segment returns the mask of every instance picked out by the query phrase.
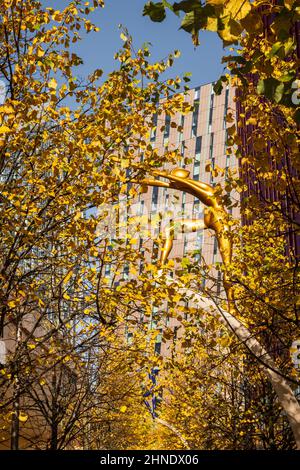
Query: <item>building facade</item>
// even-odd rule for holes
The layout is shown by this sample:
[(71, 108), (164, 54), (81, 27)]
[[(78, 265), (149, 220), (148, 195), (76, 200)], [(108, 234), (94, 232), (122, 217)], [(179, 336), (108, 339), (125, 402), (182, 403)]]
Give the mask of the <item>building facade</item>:
[[(150, 139), (152, 146), (162, 154), (167, 150), (177, 150), (181, 156), (181, 160), (177, 166), (184, 168), (190, 172), (189, 177), (208, 184), (214, 187), (219, 182), (224, 189), (228, 174), (237, 170), (237, 164), (235, 155), (227, 151), (227, 128), (233, 124), (227, 124), (226, 116), (229, 112), (235, 121), (235, 88), (227, 86), (220, 95), (216, 95), (213, 90), (213, 82), (189, 90), (184, 98), (188, 103), (193, 105), (193, 111), (184, 116), (179, 113), (171, 118), (167, 115), (153, 116), (154, 125)], [(145, 262), (156, 262), (160, 256), (162, 244), (157, 242), (160, 233), (162, 236), (170, 224), (178, 222), (182, 219), (203, 219), (203, 204), (190, 194), (166, 188), (148, 187), (148, 191), (139, 195), (138, 208), (139, 215), (146, 215), (151, 222), (152, 230), (152, 236), (146, 240), (140, 235), (139, 249), (145, 249)], [(169, 259), (180, 260), (187, 256), (192, 256), (207, 265), (213, 265), (217, 262), (221, 262), (216, 239), (212, 231), (203, 229), (189, 233), (179, 229), (174, 231), (174, 240)], [(202, 286), (212, 288), (219, 296), (224, 296), (221, 279), (221, 272), (215, 270), (212, 266), (209, 279), (203, 275)], [(161, 344), (161, 337), (158, 336), (156, 352), (163, 355), (167, 354), (168, 344)], [(180, 322), (172, 318), (167, 321), (167, 326), (175, 332), (181, 328)], [(154, 318), (158, 308), (153, 308), (153, 317), (150, 322), (153, 327), (161, 327)], [(239, 208), (229, 209), (233, 217), (239, 218)], [(239, 193), (230, 193), (233, 202), (239, 198)], [(168, 165), (163, 169), (170, 170), (177, 167)], [(172, 122), (176, 122), (180, 129), (171, 126)], [(143, 262), (140, 267), (140, 274), (143, 268)]]

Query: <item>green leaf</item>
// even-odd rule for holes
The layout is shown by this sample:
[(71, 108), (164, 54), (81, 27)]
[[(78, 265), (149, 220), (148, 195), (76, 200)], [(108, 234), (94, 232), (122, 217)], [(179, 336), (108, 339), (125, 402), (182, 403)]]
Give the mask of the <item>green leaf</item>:
[(201, 12), (197, 11), (191, 11), (185, 15), (181, 23), (181, 29), (193, 34), (199, 31), (200, 29), (205, 27), (207, 23), (207, 18), (202, 16)]
[(174, 12), (182, 11), (186, 13), (192, 12), (194, 10), (200, 10), (201, 8), (201, 3), (197, 0), (183, 0), (177, 3), (176, 1), (173, 5), (173, 8)]
[(150, 0), (144, 7), (143, 12), (143, 16), (149, 16), (152, 21), (157, 22), (162, 22), (166, 17), (165, 7), (163, 3), (163, 2), (154, 3)]
[(265, 97), (278, 103), (281, 101), (283, 95), (284, 89), (284, 83), (282, 83), (278, 80), (275, 79), (271, 77), (272, 78), (263, 79), (259, 80), (257, 87), (257, 89), (258, 93), (265, 96)]
[(224, 56), (222, 59), (222, 63), (229, 62), (235, 62), (241, 64), (245, 64), (246, 62), (245, 58), (241, 56), (236, 56), (231, 55), (227, 56)]
[(281, 54), (280, 53), (280, 49), (284, 54), (284, 47), (282, 42), (278, 41), (279, 42), (274, 43), (270, 52), (268, 55), (270, 58), (274, 56), (275, 55), (283, 55)]
[(225, 75), (221, 76), (215, 84), (214, 83), (213, 89), (216, 95), (220, 95), (223, 89), (223, 83), (226, 83), (227, 81), (227, 79)]
[(282, 82), (288, 82), (295, 79), (295, 72), (290, 72), (286, 74), (279, 77), (278, 78), (279, 81)]
[(186, 72), (183, 77), (184, 82), (186, 82), (186, 83), (190, 81), (192, 79), (188, 78), (192, 76), (192, 73), (190, 72)]
[(174, 9), (172, 5), (166, 0), (162, 0), (162, 2), (166, 9), (167, 8), (168, 8), (176, 14), (176, 16), (179, 16), (179, 14), (176, 10), (175, 12)]

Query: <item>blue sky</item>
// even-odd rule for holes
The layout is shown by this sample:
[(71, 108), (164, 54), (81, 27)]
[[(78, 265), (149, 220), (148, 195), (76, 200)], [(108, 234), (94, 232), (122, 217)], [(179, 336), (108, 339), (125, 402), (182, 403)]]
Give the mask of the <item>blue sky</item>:
[[(182, 75), (186, 72), (192, 72), (191, 81), (189, 85), (193, 87), (216, 80), (222, 73), (224, 67), (221, 63), (221, 59), (224, 54), (221, 41), (215, 33), (206, 32), (200, 33), (200, 46), (195, 49), (192, 43), (190, 35), (179, 29), (179, 19), (169, 11), (166, 20), (162, 23), (154, 23), (147, 17), (142, 17), (142, 11), (146, 0), (105, 0), (105, 9), (100, 9), (90, 18), (101, 28), (99, 33), (82, 34), (83, 40), (74, 49), (84, 60), (84, 66), (80, 68), (80, 73), (83, 77), (97, 67), (103, 69), (105, 76), (116, 67), (113, 57), (115, 52), (123, 45), (118, 27), (120, 23), (127, 27), (133, 37), (134, 45), (137, 48), (147, 41), (152, 43), (151, 54), (153, 59), (162, 59), (175, 49), (180, 49), (181, 57), (176, 60), (172, 69), (168, 72), (168, 76)], [(42, 0), (44, 5), (62, 9), (67, 0)]]

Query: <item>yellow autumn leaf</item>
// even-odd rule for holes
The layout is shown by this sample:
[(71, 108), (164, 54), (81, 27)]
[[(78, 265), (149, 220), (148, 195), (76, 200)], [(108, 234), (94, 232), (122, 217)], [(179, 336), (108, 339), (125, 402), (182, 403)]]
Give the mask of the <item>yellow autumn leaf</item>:
[(72, 276), (73, 275), (73, 271), (71, 270), (65, 277), (63, 280), (63, 284), (66, 284)]
[(25, 423), (28, 419), (28, 415), (24, 414), (26, 413), (20, 412), (18, 417), (19, 421)]
[(2, 125), (1, 127), (0, 125), (0, 134), (5, 134), (11, 132), (11, 129), (7, 126), (6, 125)]
[(250, 117), (246, 122), (247, 126), (248, 124), (252, 125), (256, 125), (257, 123), (257, 118), (253, 117)]
[(45, 55), (45, 51), (39, 46), (37, 49), (37, 56), (39, 57), (43, 57)]
[(209, 162), (211, 161), (207, 162), (205, 166), (205, 170), (206, 172), (210, 172), (211, 170), (211, 162)]
[(53, 77), (48, 83), (49, 88), (54, 89), (54, 91), (57, 87), (57, 82)]
[(4, 113), (7, 114), (13, 114), (14, 112), (14, 108), (12, 106), (8, 105), (4, 105), (0, 107), (0, 112), (4, 114)]
[(208, 17), (207, 22), (205, 29), (209, 30), (214, 32), (218, 30), (218, 18), (216, 18)]

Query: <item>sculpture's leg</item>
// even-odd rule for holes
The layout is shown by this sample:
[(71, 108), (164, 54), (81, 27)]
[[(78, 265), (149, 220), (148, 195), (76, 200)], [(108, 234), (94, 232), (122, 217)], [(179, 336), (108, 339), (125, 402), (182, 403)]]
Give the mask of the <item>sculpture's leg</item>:
[(200, 219), (183, 219), (178, 221), (172, 222), (165, 228), (164, 235), (165, 235), (164, 240), (164, 244), (162, 249), (160, 261), (162, 266), (167, 263), (169, 255), (173, 246), (174, 234), (175, 228), (180, 227), (184, 233), (188, 233), (197, 231), (206, 228), (204, 220)]

